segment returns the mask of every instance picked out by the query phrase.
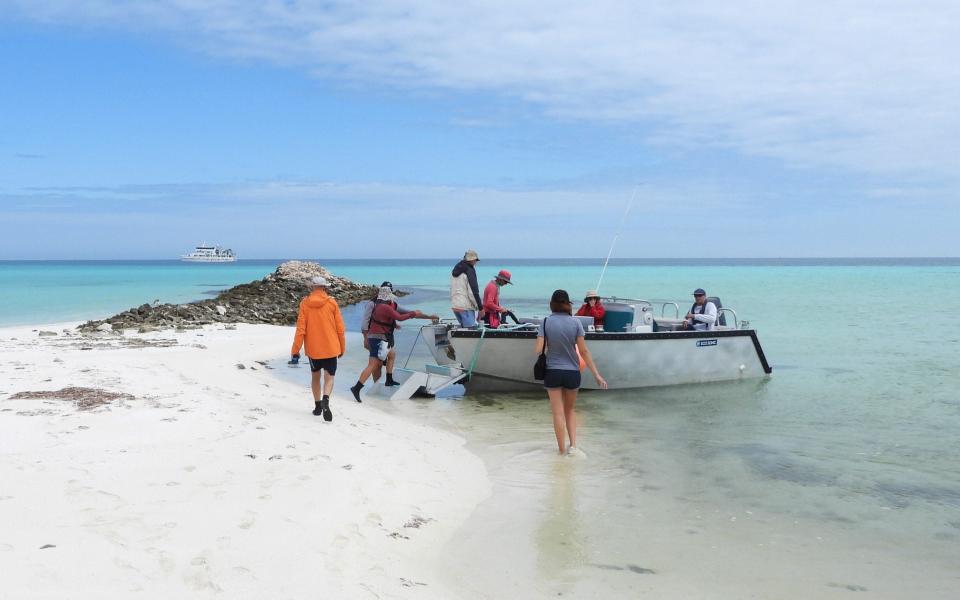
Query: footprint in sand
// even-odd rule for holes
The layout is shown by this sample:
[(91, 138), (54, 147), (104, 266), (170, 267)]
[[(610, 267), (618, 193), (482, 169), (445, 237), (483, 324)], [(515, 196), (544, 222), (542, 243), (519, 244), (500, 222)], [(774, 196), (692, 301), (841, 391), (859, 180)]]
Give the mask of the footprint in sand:
[(239, 523), (238, 527), (242, 529), (247, 530), (251, 529), (254, 525), (256, 521), (256, 513), (248, 513), (248, 516)]
[(184, 576), (184, 580), (187, 585), (198, 591), (212, 590), (216, 592), (222, 591), (222, 588), (213, 581), (210, 576), (210, 568), (206, 557), (201, 555), (191, 560), (191, 567), (189, 572)]

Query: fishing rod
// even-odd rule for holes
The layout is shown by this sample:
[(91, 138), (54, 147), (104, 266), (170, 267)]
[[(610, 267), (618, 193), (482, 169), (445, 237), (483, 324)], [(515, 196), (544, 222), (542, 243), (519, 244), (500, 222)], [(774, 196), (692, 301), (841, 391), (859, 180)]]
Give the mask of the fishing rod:
[(599, 293), (604, 276), (617, 241), (620, 236), (621, 232), (634, 203), (637, 194), (639, 190), (640, 184), (637, 184), (634, 188), (633, 193), (618, 227), (609, 249), (608, 254), (604, 263), (596, 289), (597, 293)]

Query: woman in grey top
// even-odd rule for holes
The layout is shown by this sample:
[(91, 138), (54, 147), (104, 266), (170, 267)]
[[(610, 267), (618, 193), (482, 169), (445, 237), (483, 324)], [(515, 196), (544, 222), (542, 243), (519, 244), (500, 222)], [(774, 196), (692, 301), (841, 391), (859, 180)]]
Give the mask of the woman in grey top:
[[(551, 315), (541, 323), (536, 344), (536, 355), (542, 353), (546, 342), (546, 372), (544, 380), (551, 406), (556, 437), (560, 454), (574, 454), (579, 452), (576, 445), (576, 422), (574, 407), (581, 381), (580, 358), (586, 363), (600, 387), (606, 390), (607, 384), (600, 374), (585, 343), (585, 334), (581, 322), (572, 316), (572, 307), (568, 293), (564, 290), (556, 290), (553, 294), (550, 303)], [(568, 449), (564, 447), (568, 436), (570, 444)]]

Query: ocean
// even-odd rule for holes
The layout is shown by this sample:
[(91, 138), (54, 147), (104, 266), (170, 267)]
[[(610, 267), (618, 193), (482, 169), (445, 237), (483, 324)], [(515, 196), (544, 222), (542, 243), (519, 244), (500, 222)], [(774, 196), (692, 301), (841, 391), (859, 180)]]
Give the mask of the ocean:
[[(735, 597), (747, 582), (760, 598), (838, 597), (860, 591), (871, 597), (898, 597), (888, 591), (906, 585), (922, 598), (955, 598), (960, 580), (960, 328), (953, 302), (960, 291), (960, 259), (812, 259), (808, 260), (619, 260), (608, 268), (601, 291), (606, 295), (677, 301), (685, 311), (693, 288), (702, 287), (755, 326), (774, 373), (763, 380), (583, 394), (578, 403), (583, 460), (557, 458), (545, 394), (451, 396), (391, 404), (383, 396), (368, 403), (405, 417), (458, 432), (486, 462), (495, 488), (447, 554), (456, 585), (495, 597), (633, 597), (643, 591), (681, 590), (685, 597)], [(103, 317), (146, 301), (189, 301), (269, 273), (280, 261), (244, 261), (229, 265), (121, 261), (92, 263), (0, 262), (0, 324), (44, 323)], [(564, 287), (575, 298), (597, 285), (601, 260), (545, 260), (482, 260), (478, 267), (482, 286), (502, 267), (511, 271), (515, 285), (502, 288), (502, 304), (522, 314), (544, 314), (551, 291)], [(452, 261), (323, 261), (335, 273), (375, 285), (385, 279), (414, 293), (401, 303), (449, 317), (447, 288)], [(406, 326), (398, 343), (402, 363), (410, 351), (417, 328)], [(476, 550), (489, 547), (494, 537), (501, 551), (477, 561)], [(351, 385), (353, 374), (338, 374), (338, 389)], [(424, 361), (425, 350), (413, 349), (412, 364)], [(356, 328), (357, 309), (349, 309), (347, 323)], [(784, 580), (803, 582), (797, 589), (782, 589)]]

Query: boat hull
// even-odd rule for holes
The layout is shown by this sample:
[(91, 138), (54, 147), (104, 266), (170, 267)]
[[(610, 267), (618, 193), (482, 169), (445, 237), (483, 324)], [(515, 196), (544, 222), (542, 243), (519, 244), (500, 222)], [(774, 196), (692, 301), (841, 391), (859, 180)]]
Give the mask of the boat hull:
[[(586, 342), (601, 374), (611, 389), (624, 389), (733, 380), (761, 377), (773, 371), (767, 362), (754, 330), (701, 331), (646, 333), (587, 333)], [(520, 389), (543, 385), (533, 377), (535, 332), (502, 332), (487, 330), (482, 337), (479, 330), (454, 329), (449, 334), (451, 344), (458, 360), (468, 369), (473, 363), (472, 387), (488, 389)], [(589, 370), (584, 370), (582, 385), (583, 389), (598, 389), (598, 385)]]

